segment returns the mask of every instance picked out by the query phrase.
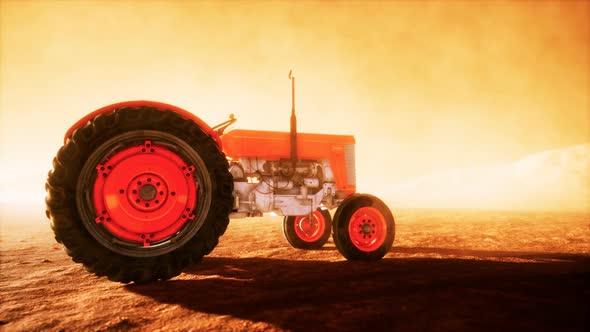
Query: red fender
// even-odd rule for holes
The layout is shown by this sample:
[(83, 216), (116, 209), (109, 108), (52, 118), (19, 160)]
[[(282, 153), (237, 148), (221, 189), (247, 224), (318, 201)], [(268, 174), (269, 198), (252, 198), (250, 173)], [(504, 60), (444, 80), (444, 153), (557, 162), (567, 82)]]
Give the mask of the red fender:
[(217, 143), (220, 150), (222, 150), (222, 143), (220, 138), (215, 131), (197, 116), (181, 108), (169, 104), (152, 101), (138, 100), (140, 101), (129, 101), (112, 104), (101, 108), (88, 114), (79, 120), (72, 126), (67, 131), (64, 138), (64, 143), (69, 139), (75, 130), (87, 124), (88, 121), (101, 114), (109, 113), (116, 109), (128, 107), (132, 108), (145, 106), (146, 107), (152, 107), (161, 110), (169, 110), (175, 112), (186, 119), (191, 120), (201, 127), (204, 132), (212, 137)]

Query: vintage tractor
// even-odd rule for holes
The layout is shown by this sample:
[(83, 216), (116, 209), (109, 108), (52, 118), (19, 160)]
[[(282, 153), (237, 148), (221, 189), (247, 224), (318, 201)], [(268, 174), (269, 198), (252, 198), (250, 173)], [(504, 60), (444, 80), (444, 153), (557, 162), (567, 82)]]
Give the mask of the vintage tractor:
[[(379, 260), (389, 251), (394, 241), (395, 227), (393, 215), (385, 204), (374, 196), (355, 193), (355, 141), (353, 136), (297, 133), (294, 100), (295, 78), (290, 75), (293, 96), (290, 132), (240, 130), (224, 131), (237, 120), (231, 116), (229, 120), (212, 128), (193, 114), (172, 105), (147, 101), (136, 101), (113, 104), (94, 111), (78, 121), (65, 134), (64, 143), (54, 159), (46, 184), (46, 206), (56, 240), (64, 245), (68, 255), (97, 275), (121, 282), (142, 282), (172, 278), (213, 250), (232, 218), (256, 217), (271, 211), (284, 216), (283, 233), (291, 246), (301, 249), (318, 249), (326, 243), (331, 233), (336, 246), (342, 255), (350, 260)], [(329, 209), (337, 208), (332, 221)]]

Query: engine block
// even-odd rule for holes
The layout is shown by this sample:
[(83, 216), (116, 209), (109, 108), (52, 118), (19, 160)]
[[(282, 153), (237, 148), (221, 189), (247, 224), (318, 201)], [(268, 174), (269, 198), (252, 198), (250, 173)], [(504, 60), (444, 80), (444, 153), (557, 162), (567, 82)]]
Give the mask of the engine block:
[(231, 162), (229, 170), (234, 179), (234, 211), (232, 218), (256, 216), (266, 212), (276, 212), (282, 215), (293, 216), (304, 215), (314, 212), (321, 203), (329, 208), (335, 206), (337, 200), (334, 179), (329, 160), (313, 161), (298, 161), (295, 165), (289, 160), (268, 160), (256, 158), (242, 158)]

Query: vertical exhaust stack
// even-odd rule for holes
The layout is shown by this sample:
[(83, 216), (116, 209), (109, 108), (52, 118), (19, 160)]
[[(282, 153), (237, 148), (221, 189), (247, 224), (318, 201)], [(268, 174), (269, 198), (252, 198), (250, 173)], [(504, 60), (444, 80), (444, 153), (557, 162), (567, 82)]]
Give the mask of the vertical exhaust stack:
[(292, 70), (291, 69), (288, 76), (291, 81), (292, 103), (291, 115), (290, 122), (290, 150), (291, 148), (290, 154), (293, 170), (294, 171), (296, 167), (297, 159), (297, 121), (295, 111), (295, 78), (292, 74)]

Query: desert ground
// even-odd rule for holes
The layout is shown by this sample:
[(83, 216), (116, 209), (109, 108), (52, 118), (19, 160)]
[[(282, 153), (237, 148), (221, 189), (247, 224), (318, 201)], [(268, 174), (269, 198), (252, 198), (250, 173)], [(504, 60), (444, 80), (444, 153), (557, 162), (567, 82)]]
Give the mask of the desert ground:
[(537, 213), (464, 210), (395, 210), (397, 227), (395, 245), (382, 261), (369, 263), (349, 262), (343, 259), (331, 241), (322, 250), (304, 251), (291, 248), (283, 238), (280, 216), (232, 221), (216, 249), (200, 263), (169, 281), (136, 285), (115, 283), (87, 273), (81, 265), (73, 263), (53, 238), (47, 221), (40, 215), (38, 219), (2, 220), (1, 228), (0, 331), (191, 331), (325, 331), (330, 330), (353, 331), (367, 330), (420, 331), (589, 331), (590, 324), (590, 213)]

